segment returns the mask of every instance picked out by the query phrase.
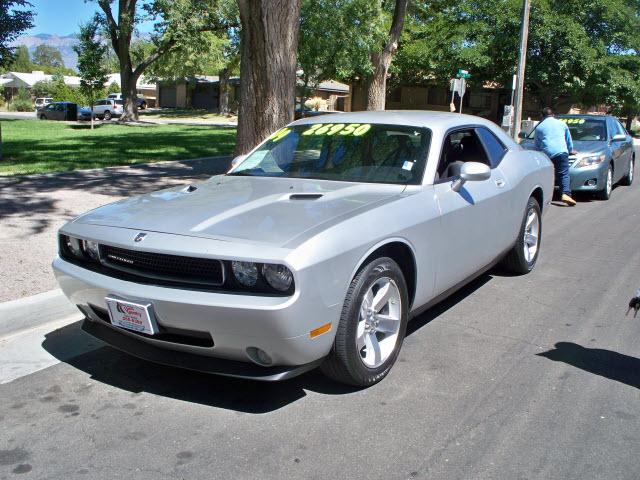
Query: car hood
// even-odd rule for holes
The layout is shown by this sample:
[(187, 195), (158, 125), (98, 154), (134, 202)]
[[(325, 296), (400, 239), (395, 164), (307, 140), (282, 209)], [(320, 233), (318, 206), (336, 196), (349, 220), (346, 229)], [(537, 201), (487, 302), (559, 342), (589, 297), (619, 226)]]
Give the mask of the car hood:
[(386, 202), (401, 194), (405, 190), (405, 185), (363, 184), (343, 182), (257, 177), (238, 177), (221, 175), (191, 186), (182, 186), (126, 199), (98, 208), (76, 219), (77, 223), (98, 225), (227, 240), (240, 240), (252, 243), (264, 243), (275, 246), (283, 246), (313, 227), (324, 224), (328, 227), (344, 218)]
[[(608, 149), (608, 145), (606, 141), (574, 141), (574, 149), (577, 151), (579, 155), (592, 154), (600, 152), (604, 152)], [(536, 150), (534, 141), (529, 139), (524, 139), (521, 144), (522, 147), (528, 150)]]

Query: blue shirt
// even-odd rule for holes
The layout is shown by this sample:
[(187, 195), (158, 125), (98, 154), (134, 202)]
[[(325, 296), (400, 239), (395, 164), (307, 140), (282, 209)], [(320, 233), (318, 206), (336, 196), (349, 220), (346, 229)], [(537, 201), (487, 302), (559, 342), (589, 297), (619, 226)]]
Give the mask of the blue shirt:
[(570, 132), (567, 125), (563, 122), (553, 117), (546, 117), (537, 127), (535, 131), (535, 147), (546, 154), (550, 158), (565, 153), (570, 153), (574, 148)]

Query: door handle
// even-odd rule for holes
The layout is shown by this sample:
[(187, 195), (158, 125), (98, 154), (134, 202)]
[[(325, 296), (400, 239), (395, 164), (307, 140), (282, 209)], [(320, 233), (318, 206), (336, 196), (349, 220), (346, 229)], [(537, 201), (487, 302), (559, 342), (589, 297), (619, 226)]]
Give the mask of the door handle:
[(499, 180), (495, 180), (495, 183), (498, 188), (503, 188), (505, 185), (505, 181), (501, 179), (497, 179)]

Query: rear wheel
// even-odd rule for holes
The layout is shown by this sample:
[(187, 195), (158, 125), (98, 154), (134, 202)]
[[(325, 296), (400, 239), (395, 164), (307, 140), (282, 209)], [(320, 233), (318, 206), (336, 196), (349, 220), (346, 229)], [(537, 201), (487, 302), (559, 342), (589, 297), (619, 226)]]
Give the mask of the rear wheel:
[(528, 201), (526, 208), (519, 235), (515, 245), (502, 262), (503, 267), (512, 273), (519, 274), (526, 274), (533, 270), (537, 261), (540, 247), (542, 229), (541, 214), (540, 206), (535, 198), (531, 197)]
[(38, 117), (42, 120), (46, 120), (46, 116), (43, 114)]
[(408, 291), (402, 271), (395, 261), (387, 257), (381, 257), (372, 261), (362, 268), (352, 281), (346, 297), (332, 350), (320, 368), (326, 375), (339, 382), (364, 387), (377, 383), (387, 375), (397, 358), (405, 335), (408, 316)]
[(629, 186), (633, 183), (634, 173), (635, 161), (635, 157), (632, 157), (629, 164), (629, 168), (627, 174), (620, 182), (620, 184), (625, 186)]
[(613, 187), (613, 168), (610, 163), (608, 167), (605, 183), (604, 189), (600, 191), (595, 195), (601, 200), (609, 200), (610, 198)]
[(105, 111), (103, 117), (105, 121), (110, 121), (112, 117), (110, 111)]

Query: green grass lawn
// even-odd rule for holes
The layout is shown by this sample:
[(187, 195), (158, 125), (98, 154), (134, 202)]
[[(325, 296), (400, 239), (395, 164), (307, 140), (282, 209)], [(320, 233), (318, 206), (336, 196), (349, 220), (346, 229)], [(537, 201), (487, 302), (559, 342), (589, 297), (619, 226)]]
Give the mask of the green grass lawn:
[(92, 131), (88, 125), (72, 124), (63, 122), (34, 120), (2, 120), (2, 151), (3, 157), (0, 161), (0, 176), (55, 172), (157, 161), (176, 160), (231, 154), (235, 144), (235, 129), (204, 126), (169, 125), (132, 126), (113, 124), (102, 124)]

